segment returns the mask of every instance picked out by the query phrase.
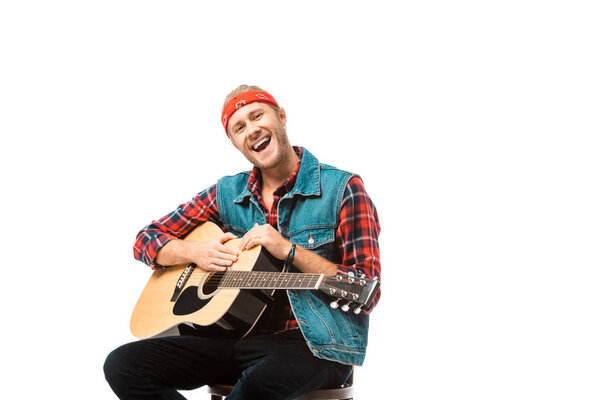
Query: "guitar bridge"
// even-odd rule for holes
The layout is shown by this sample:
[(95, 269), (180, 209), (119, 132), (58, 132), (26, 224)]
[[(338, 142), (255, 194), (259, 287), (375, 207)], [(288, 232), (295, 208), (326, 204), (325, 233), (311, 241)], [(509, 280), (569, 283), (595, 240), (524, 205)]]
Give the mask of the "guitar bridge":
[(171, 302), (175, 302), (181, 293), (193, 271), (196, 267), (196, 265), (192, 263), (183, 271), (175, 286), (173, 294), (170, 300)]

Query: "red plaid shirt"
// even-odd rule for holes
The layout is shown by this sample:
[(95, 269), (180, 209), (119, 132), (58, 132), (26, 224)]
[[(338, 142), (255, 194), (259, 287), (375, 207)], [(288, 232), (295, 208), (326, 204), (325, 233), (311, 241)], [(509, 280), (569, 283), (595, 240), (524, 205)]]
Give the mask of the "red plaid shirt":
[[(344, 274), (352, 271), (355, 275), (365, 274), (368, 279), (380, 278), (380, 260), (378, 242), (380, 228), (375, 207), (365, 190), (362, 180), (355, 175), (349, 181), (345, 190), (339, 217), (340, 222), (336, 231), (336, 244), (342, 260), (338, 267), (338, 272)], [(138, 233), (134, 247), (134, 257), (155, 269), (163, 267), (156, 263), (156, 254), (167, 242), (173, 239), (183, 237), (201, 223), (207, 221), (214, 222), (223, 229), (216, 200), (216, 184), (196, 195), (190, 202), (181, 205), (174, 211), (160, 219), (153, 222)], [(278, 290), (275, 296), (276, 301), (265, 314), (268, 318), (263, 317), (253, 332), (279, 332), (297, 328), (297, 323), (294, 317), (287, 297), (284, 291)], [(266, 206), (260, 194), (262, 180), (260, 170), (256, 168), (252, 170), (247, 186), (250, 191), (256, 198), (261, 206), (267, 222), (277, 229), (277, 206), (280, 199), (294, 187), (300, 165), (300, 161), (294, 172), (274, 193), (274, 200), (270, 211)], [(378, 291), (370, 308), (364, 311), (368, 313), (378, 302), (380, 295)], [(302, 159), (302, 149), (294, 147), (298, 156)]]

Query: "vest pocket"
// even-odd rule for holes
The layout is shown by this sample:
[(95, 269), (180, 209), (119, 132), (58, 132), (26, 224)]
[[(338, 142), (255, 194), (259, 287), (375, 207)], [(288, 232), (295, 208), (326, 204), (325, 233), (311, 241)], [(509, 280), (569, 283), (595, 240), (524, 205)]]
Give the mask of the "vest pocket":
[[(290, 236), (289, 239), (294, 243), (310, 250), (314, 250), (320, 247), (335, 242), (335, 233), (334, 229), (328, 227), (326, 228), (317, 228), (305, 229)], [(330, 254), (321, 254), (327, 256)]]

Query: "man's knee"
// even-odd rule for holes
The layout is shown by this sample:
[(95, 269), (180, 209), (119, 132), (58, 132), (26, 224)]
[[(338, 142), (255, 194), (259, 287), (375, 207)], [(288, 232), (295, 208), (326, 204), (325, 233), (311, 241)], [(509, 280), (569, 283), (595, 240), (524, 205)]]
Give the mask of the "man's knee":
[(128, 356), (129, 351), (128, 349), (128, 345), (124, 345), (112, 351), (107, 357), (103, 367), (105, 378), (111, 386), (118, 385), (127, 380), (127, 375), (130, 375), (132, 367), (130, 364), (132, 357)]

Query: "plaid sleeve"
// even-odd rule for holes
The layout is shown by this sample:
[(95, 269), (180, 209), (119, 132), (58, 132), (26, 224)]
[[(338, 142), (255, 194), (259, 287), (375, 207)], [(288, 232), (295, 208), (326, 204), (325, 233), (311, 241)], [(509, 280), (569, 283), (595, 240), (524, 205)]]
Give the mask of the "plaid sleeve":
[(171, 240), (183, 237), (201, 223), (208, 221), (215, 222), (219, 227), (223, 228), (219, 215), (216, 199), (216, 185), (214, 185), (199, 193), (189, 202), (181, 205), (175, 210), (158, 220), (154, 221), (142, 229), (137, 235), (133, 249), (135, 258), (155, 269), (164, 268), (160, 265), (155, 261), (158, 252), (163, 246)]
[[(338, 264), (338, 272), (344, 274), (351, 271), (358, 276), (365, 274), (368, 279), (381, 278), (378, 238), (380, 227), (377, 212), (373, 203), (366, 191), (362, 180), (355, 175), (349, 181), (346, 187), (340, 211), (340, 222), (336, 234), (336, 242), (342, 258), (341, 264)], [(380, 299), (380, 289), (375, 295), (372, 306), (364, 311), (369, 313)]]

